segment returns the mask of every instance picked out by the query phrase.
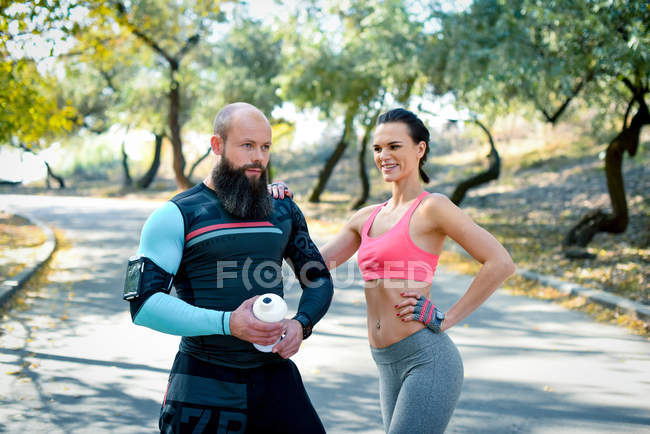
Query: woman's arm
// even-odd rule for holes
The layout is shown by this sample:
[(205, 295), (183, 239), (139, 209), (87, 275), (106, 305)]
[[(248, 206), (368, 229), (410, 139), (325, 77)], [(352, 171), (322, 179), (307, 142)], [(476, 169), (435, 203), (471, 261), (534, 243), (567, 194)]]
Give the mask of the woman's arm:
[(350, 219), (336, 236), (328, 241), (320, 250), (328, 269), (332, 270), (347, 261), (359, 248), (361, 241), (361, 230), (363, 225), (375, 206), (370, 206), (357, 211)]
[[(445, 318), (441, 326), (441, 331), (448, 329), (464, 319), (484, 302), (515, 270), (514, 264), (508, 252), (490, 233), (473, 222), (470, 217), (443, 195), (433, 194), (423, 203), (425, 214), (432, 223), (432, 230), (449, 237), (455, 241), (461, 246), (475, 259), (483, 265), (464, 294), (446, 313)], [(400, 303), (400, 308), (410, 305), (414, 307), (420, 294), (407, 292), (403, 295), (409, 299), (407, 304)], [(404, 321), (413, 320), (412, 315), (403, 316)]]

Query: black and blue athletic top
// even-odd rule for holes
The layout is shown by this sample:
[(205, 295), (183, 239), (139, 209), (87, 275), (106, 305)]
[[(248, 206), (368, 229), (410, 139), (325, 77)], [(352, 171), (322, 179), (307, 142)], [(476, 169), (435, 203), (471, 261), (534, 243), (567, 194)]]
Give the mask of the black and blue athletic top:
[(246, 299), (269, 292), (283, 296), (283, 285), (281, 269), (283, 258), (291, 265), (303, 291), (297, 312), (307, 316), (313, 325), (319, 321), (328, 309), (333, 293), (331, 277), (321, 255), (309, 235), (304, 217), (295, 203), (291, 199), (273, 200), (273, 213), (265, 220), (245, 220), (232, 216), (223, 209), (215, 192), (202, 183), (177, 195), (151, 215), (143, 227), (138, 253), (149, 258), (168, 273), (174, 274), (174, 285), (178, 299), (159, 292), (148, 298), (133, 318), (135, 323), (182, 336), (179, 350), (202, 360), (224, 366), (244, 368), (255, 367), (282, 359), (278, 354), (257, 351), (252, 344), (230, 335), (228, 326), (230, 314)]

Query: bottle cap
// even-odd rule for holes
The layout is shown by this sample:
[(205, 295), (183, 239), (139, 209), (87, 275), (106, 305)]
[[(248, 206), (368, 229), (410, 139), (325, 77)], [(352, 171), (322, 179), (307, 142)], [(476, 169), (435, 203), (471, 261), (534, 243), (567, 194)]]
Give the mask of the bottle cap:
[(255, 302), (253, 306), (253, 312), (256, 318), (265, 322), (277, 322), (283, 320), (288, 310), (286, 302), (279, 295), (272, 293), (266, 293), (268, 294), (261, 295)]

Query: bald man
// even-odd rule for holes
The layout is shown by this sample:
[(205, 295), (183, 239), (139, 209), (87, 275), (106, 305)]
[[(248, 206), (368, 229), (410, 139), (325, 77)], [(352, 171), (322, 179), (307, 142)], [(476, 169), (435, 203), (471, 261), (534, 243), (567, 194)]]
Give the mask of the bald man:
[[(129, 261), (123, 298), (129, 301), (133, 323), (182, 337), (179, 349), (172, 367), (159, 421), (160, 432), (277, 433), (324, 433), (323, 426), (308, 397), (296, 366), (290, 359), (328, 309), (333, 293), (331, 277), (319, 252), (310, 238), (303, 215), (291, 199), (275, 200), (267, 192), (267, 168), (271, 146), (271, 128), (264, 114), (250, 104), (236, 103), (224, 107), (215, 118), (211, 146), (215, 155), (220, 156), (211, 173), (203, 182), (173, 198), (150, 216), (142, 230), (138, 255)], [(283, 294), (281, 267), (283, 258), (291, 264), (303, 290), (296, 316), (278, 323), (260, 322), (252, 313), (253, 302), (263, 293)], [(268, 353), (258, 351), (252, 344), (271, 345), (283, 337)], [(177, 298), (169, 295), (171, 286), (175, 287)]]

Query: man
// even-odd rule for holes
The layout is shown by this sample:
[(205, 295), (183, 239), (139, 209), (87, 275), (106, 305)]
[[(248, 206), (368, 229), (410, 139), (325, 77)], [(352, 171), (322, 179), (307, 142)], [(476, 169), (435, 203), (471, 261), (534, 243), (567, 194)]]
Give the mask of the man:
[[(220, 157), (209, 176), (200, 184), (176, 196), (152, 214), (143, 227), (137, 259), (129, 261), (124, 297), (130, 301), (131, 314), (135, 323), (163, 332), (183, 336), (172, 368), (159, 422), (160, 432), (277, 433), (316, 433), (325, 431), (307, 395), (295, 364), (289, 360), (328, 308), (333, 294), (331, 277), (320, 254), (309, 236), (303, 215), (292, 200), (272, 200), (267, 191), (267, 168), (271, 143), (271, 128), (265, 116), (253, 106), (243, 102), (225, 106), (216, 116), (211, 144), (213, 152)], [(264, 323), (253, 317), (252, 306), (258, 295), (271, 292), (283, 296), (281, 264), (284, 257), (291, 264), (303, 290), (296, 317), (277, 323)], [(271, 345), (283, 336), (270, 353), (259, 352), (252, 344)], [(178, 298), (168, 295), (173, 281)]]

